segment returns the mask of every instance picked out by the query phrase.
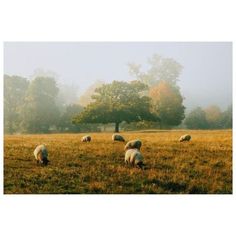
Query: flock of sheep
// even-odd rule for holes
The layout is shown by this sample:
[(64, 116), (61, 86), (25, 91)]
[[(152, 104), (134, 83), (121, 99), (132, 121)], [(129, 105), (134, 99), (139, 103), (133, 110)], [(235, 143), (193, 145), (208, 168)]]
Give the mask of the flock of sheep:
[[(136, 139), (137, 140), (132, 140), (127, 143), (124, 148), (125, 154), (125, 163), (134, 166), (138, 167), (142, 169), (143, 169), (144, 165), (143, 160), (143, 156), (140, 151), (141, 145), (142, 147), (142, 143), (140, 140)], [(48, 153), (47, 149), (45, 145), (38, 145), (34, 151), (34, 155), (37, 162), (43, 165), (47, 165), (49, 161), (48, 158)], [(113, 134), (112, 136), (112, 140), (115, 141), (125, 142), (125, 140), (121, 135), (117, 134)], [(181, 142), (186, 141), (190, 141), (191, 137), (191, 136), (187, 134), (182, 136), (181, 136), (179, 140)], [(91, 136), (87, 135), (87, 136), (82, 137), (81, 141), (84, 142), (91, 142)]]

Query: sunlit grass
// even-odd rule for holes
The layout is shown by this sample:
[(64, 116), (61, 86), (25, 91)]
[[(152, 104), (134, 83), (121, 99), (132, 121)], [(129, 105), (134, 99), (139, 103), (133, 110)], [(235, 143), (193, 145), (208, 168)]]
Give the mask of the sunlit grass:
[[(130, 140), (138, 137), (143, 143), (141, 150), (143, 154), (146, 165), (146, 169), (142, 171), (136, 168), (129, 167), (124, 164), (124, 143), (116, 142), (112, 142), (111, 137), (112, 133), (97, 133), (91, 134), (92, 138), (92, 143), (81, 143), (81, 137), (85, 134), (62, 134), (40, 135), (17, 135), (4, 137), (4, 192), (7, 193), (232, 193), (232, 132), (229, 130), (221, 131), (173, 131), (151, 132), (134, 132), (122, 133), (126, 140)], [(48, 166), (44, 167), (37, 165), (33, 156), (33, 151), (36, 146), (43, 143), (48, 147), (50, 162)], [(179, 137), (188, 132), (192, 137), (192, 141), (185, 143), (178, 142)]]

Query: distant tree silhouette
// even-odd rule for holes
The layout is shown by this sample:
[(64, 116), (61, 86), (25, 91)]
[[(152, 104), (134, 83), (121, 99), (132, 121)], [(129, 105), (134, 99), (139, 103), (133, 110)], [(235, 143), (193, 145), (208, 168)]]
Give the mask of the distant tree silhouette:
[(19, 131), (20, 117), (20, 111), (22, 104), (23, 106), (24, 99), (27, 89), (29, 85), (29, 81), (25, 78), (24, 78), (17, 76), (12, 76), (4, 75), (4, 132), (9, 133), (11, 133)]
[(185, 116), (184, 113), (185, 108), (183, 105), (183, 98), (181, 95), (178, 87), (172, 85), (165, 81), (160, 81), (157, 85), (152, 87), (149, 92), (149, 95), (152, 99), (152, 104), (153, 112), (159, 116), (163, 125), (171, 126), (175, 126), (180, 125)]
[(184, 123), (188, 127), (186, 128), (193, 129), (207, 129), (208, 127), (208, 123), (206, 119), (206, 115), (204, 110), (202, 108), (198, 107), (197, 108), (191, 111), (186, 118)]
[(21, 110), (21, 115), (22, 121), (21, 126), (25, 132), (33, 133), (48, 132), (50, 127), (57, 124), (59, 115), (59, 110), (55, 103), (56, 97), (58, 93), (58, 89), (56, 85), (56, 81), (52, 78), (44, 77), (38, 77), (31, 81), (29, 86), (24, 100), (24, 104)]

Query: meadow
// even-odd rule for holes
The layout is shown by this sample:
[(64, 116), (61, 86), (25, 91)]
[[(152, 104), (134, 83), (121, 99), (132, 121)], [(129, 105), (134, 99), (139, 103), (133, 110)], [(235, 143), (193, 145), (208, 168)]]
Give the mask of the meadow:
[[(124, 165), (124, 143), (111, 141), (112, 133), (92, 133), (92, 143), (81, 143), (81, 137), (85, 134), (62, 134), (28, 135), (4, 135), (4, 194), (11, 194), (132, 194), (232, 194), (232, 130), (199, 131), (189, 130), (170, 131), (164, 130), (162, 131), (132, 132), (120, 132), (126, 140), (138, 138), (144, 143), (141, 148), (146, 166), (144, 170)], [(44, 142), (48, 149), (50, 162), (46, 167), (36, 164), (33, 155), (34, 147)], [(178, 142), (179, 137), (188, 132), (192, 137), (191, 142)]]

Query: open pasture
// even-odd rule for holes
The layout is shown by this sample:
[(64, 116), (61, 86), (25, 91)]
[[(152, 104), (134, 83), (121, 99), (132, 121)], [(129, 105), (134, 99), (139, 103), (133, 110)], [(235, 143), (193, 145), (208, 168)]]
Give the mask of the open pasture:
[[(106, 193), (119, 194), (123, 193), (142, 194), (146, 193), (149, 194), (157, 193), (161, 194), (178, 193), (232, 193), (232, 130), (210, 131), (186, 131), (182, 130), (176, 131), (167, 131), (131, 132), (124, 132), (120, 134), (127, 140), (139, 138), (142, 142), (141, 151), (144, 157), (145, 171), (125, 165), (124, 160), (124, 142), (113, 142), (111, 139), (112, 133), (91, 133), (92, 141), (89, 143), (82, 143), (80, 138), (86, 134), (59, 134), (37, 135), (4, 135), (4, 194), (16, 193), (21, 194), (25, 193), (32, 194), (44, 193), (49, 194), (84, 193)], [(39, 144), (44, 144), (47, 146), (49, 154), (49, 165), (44, 167), (36, 164), (33, 155), (34, 148)], [(179, 137), (188, 132), (192, 137), (192, 141), (181, 143), (178, 141)]]

